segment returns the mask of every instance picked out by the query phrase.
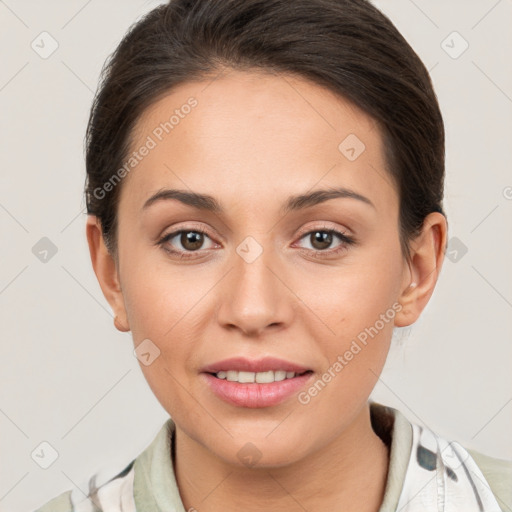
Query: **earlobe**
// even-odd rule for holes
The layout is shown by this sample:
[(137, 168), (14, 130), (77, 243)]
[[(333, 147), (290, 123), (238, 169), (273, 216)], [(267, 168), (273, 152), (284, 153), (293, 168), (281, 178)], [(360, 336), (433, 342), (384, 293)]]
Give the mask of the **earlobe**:
[(399, 302), (401, 306), (400, 311), (395, 316), (395, 327), (405, 327), (410, 325), (415, 322), (417, 318), (415, 304), (415, 288), (419, 285), (413, 281), (401, 293)]
[(423, 224), (422, 232), (411, 244), (411, 256), (404, 271), (404, 287), (399, 298), (402, 308), (395, 318), (395, 326), (404, 327), (412, 324), (417, 320), (429, 301), (432, 295), (443, 264), (446, 241), (447, 226), (446, 219), (441, 213), (433, 212), (426, 217)]
[(126, 332), (130, 330), (119, 278), (119, 274), (116, 262), (113, 257), (108, 251), (105, 244), (100, 221), (95, 215), (88, 215), (86, 227), (86, 233), (92, 265), (100, 286), (105, 297), (114, 312), (114, 324), (116, 328), (122, 332)]
[(121, 323), (121, 322), (118, 317), (119, 316), (115, 316), (114, 321), (114, 325), (119, 331), (124, 332), (129, 332), (130, 330), (130, 328), (126, 325), (128, 324)]

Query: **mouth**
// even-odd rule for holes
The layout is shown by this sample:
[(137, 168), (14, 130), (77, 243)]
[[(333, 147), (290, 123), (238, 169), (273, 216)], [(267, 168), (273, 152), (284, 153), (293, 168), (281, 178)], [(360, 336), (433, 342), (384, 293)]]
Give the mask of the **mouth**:
[(269, 370), (262, 372), (255, 372), (231, 370), (220, 370), (216, 372), (202, 372), (200, 376), (213, 396), (234, 407), (252, 409), (267, 407), (274, 407), (286, 402), (307, 386), (311, 384), (314, 379), (314, 373), (311, 369), (300, 372), (295, 372), (283, 370)]
[(248, 408), (259, 408), (275, 406), (285, 402), (307, 385), (313, 380), (314, 371), (302, 365), (274, 357), (268, 357), (257, 360), (253, 360), (242, 357), (228, 359), (203, 367), (200, 371), (200, 375), (210, 391), (218, 398), (232, 406)]
[(261, 372), (240, 371), (234, 370), (222, 370), (217, 372), (205, 372), (218, 379), (247, 384), (253, 383), (262, 384), (268, 384), (296, 378), (304, 375), (313, 373), (312, 370), (308, 370), (301, 372), (297, 372), (282, 370), (272, 370)]

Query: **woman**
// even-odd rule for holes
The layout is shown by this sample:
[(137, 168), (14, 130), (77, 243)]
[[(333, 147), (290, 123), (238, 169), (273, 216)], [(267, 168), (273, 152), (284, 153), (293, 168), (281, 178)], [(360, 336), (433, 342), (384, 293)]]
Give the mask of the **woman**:
[(42, 511), (329, 510), (360, 511), (500, 510), (512, 506), (509, 490), (512, 462), (492, 458), (443, 439), (428, 428), (410, 423), (398, 410), (368, 400), (386, 360), (394, 327), (410, 326), (417, 320), (432, 295), (441, 269), (447, 237), (447, 222), (443, 209), (444, 131), (441, 113), (426, 68), (389, 20), (365, 0), (174, 0), (156, 8), (131, 28), (108, 63), (92, 109), (87, 132), (87, 236), (93, 266), (101, 287), (116, 316), (115, 328), (133, 335), (136, 354), (150, 387), (170, 417), (150, 446), (125, 468), (105, 478), (91, 477), (88, 497), (66, 492), (38, 510)]

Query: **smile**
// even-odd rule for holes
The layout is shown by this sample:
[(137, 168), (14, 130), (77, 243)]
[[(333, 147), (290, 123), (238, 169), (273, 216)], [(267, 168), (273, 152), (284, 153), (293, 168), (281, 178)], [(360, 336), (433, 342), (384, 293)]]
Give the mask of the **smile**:
[(294, 372), (289, 372), (285, 370), (282, 370), (259, 372), (239, 371), (233, 370), (226, 371), (220, 371), (214, 374), (218, 379), (226, 379), (227, 381), (243, 383), (258, 383), (262, 384), (282, 381), (286, 379), (291, 379), (298, 375), (301, 375), (308, 372), (303, 372), (299, 374)]
[(220, 371), (216, 373), (201, 373), (200, 377), (205, 379), (206, 384), (216, 397), (233, 406), (249, 408), (259, 408), (277, 406), (296, 394), (302, 389), (307, 386), (315, 374), (310, 370), (300, 374), (278, 370), (276, 371), (257, 372), (235, 371)]

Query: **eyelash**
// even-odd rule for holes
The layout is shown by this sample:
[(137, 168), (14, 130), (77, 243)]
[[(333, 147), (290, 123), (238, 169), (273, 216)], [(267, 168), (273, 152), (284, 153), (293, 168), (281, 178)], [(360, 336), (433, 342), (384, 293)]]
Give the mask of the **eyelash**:
[[(301, 240), (307, 236), (317, 232), (328, 233), (337, 236), (340, 240), (342, 242), (338, 248), (322, 250), (308, 249), (300, 248), (301, 251), (309, 253), (313, 252), (313, 256), (320, 259), (326, 257), (323, 255), (332, 256), (337, 255), (343, 251), (347, 250), (349, 246), (354, 245), (356, 242), (354, 238), (344, 233), (332, 228), (328, 228), (327, 226), (322, 226), (308, 231), (300, 235), (299, 240)], [(176, 251), (165, 246), (166, 243), (177, 235), (189, 232), (200, 233), (209, 237), (208, 231), (201, 227), (194, 228), (181, 229), (165, 235), (157, 241), (157, 245), (161, 246), (163, 250), (174, 256), (180, 255), (180, 259), (196, 258), (195, 254), (201, 251)]]

